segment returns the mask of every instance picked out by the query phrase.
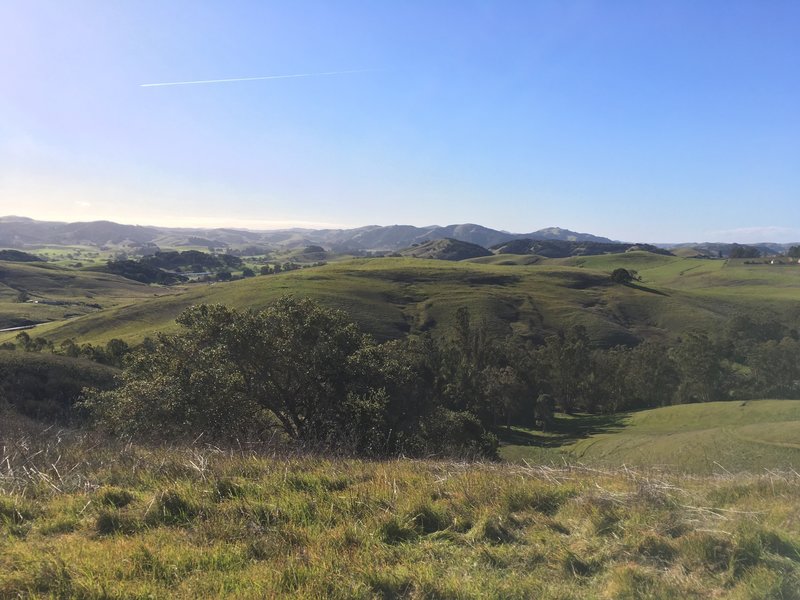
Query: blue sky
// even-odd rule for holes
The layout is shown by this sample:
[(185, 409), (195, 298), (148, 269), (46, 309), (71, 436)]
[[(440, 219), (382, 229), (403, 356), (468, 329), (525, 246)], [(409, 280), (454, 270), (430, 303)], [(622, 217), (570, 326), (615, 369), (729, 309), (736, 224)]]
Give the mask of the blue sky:
[[(252, 227), (475, 223), (518, 232), (558, 226), (631, 241), (798, 241), (800, 231), (800, 3), (723, 1), (387, 2), (192, 2), (139, 0), (135, 2), (0, 0), (0, 213), (64, 220), (110, 219), (128, 223)], [(349, 71), (363, 72), (300, 78), (143, 88), (145, 83)]]

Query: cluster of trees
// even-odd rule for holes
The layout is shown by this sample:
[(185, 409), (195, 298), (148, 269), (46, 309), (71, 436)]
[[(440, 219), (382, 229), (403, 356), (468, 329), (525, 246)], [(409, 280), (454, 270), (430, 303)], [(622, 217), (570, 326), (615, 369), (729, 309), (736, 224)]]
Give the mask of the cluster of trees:
[(199, 434), (233, 437), (277, 429), (294, 442), (307, 446), (330, 448), (371, 455), (445, 453), (494, 454), (498, 442), (485, 425), (483, 396), (473, 394), (473, 386), (482, 385), (472, 371), (482, 347), (463, 348), (460, 341), (436, 344), (429, 337), (409, 338), (377, 345), (340, 312), (326, 309), (308, 299), (283, 298), (266, 310), (241, 312), (219, 305), (199, 305), (186, 310), (178, 319), (185, 331), (174, 335), (160, 335), (130, 357), (117, 390), (91, 392), (83, 403), (101, 426), (115, 432), (171, 438)]
[(38, 256), (18, 250), (10, 249), (0, 249), (0, 260), (16, 262), (41, 262), (43, 259)]
[(326, 309), (311, 301), (284, 298), (264, 312), (240, 312), (221, 306), (195, 306), (180, 316), (185, 332), (148, 341), (145, 350), (132, 354), (119, 389), (93, 396), (88, 402), (100, 422), (114, 430), (155, 432), (170, 436), (211, 431), (221, 435), (239, 435), (246, 430), (279, 427), (290, 440), (377, 454), (443, 452), (466, 449), (491, 454), (496, 441), (492, 434), (511, 423), (550, 428), (554, 411), (602, 413), (683, 403), (754, 397), (800, 398), (800, 344), (796, 333), (777, 323), (737, 315), (718, 338), (692, 332), (673, 345), (650, 339), (634, 347), (593, 348), (585, 329), (578, 327), (548, 337), (543, 344), (531, 347), (518, 338), (494, 339), (472, 322), (466, 309), (458, 310), (455, 328), (444, 339), (422, 334), (377, 345), (341, 313)]
[(517, 399), (506, 418), (512, 420), (523, 420), (531, 414), (531, 399), (542, 393), (550, 394), (561, 411), (569, 413), (578, 410), (596, 413), (657, 407), (672, 404), (755, 398), (800, 398), (800, 341), (796, 330), (791, 330), (777, 322), (737, 314), (715, 338), (699, 331), (688, 333), (673, 344), (653, 339), (647, 340), (634, 347), (620, 346), (609, 349), (593, 349), (584, 329), (578, 327), (548, 338), (542, 346), (523, 350), (516, 362), (510, 360), (517, 383), (532, 383), (523, 395), (508, 395)]
[(761, 252), (758, 248), (751, 246), (733, 243), (730, 248), (729, 255), (730, 258), (757, 258), (761, 256)]
[(123, 366), (125, 358), (132, 350), (128, 343), (123, 340), (116, 338), (111, 339), (103, 346), (86, 343), (80, 345), (72, 338), (66, 339), (56, 346), (53, 342), (41, 336), (32, 337), (26, 331), (22, 331), (15, 336), (16, 343), (7, 342), (0, 345), (0, 350), (13, 351), (19, 347), (22, 351), (39, 353), (44, 352), (66, 356), (72, 358), (86, 358), (98, 363), (119, 368)]
[(260, 275), (268, 275), (308, 268), (313, 267), (323, 266), (328, 263), (325, 261), (319, 261), (311, 263), (301, 264), (289, 261), (282, 264), (276, 263), (272, 265), (265, 265), (260, 268)]
[(533, 383), (522, 395), (509, 395), (517, 404), (510, 406), (506, 418), (516, 422), (531, 417), (531, 399), (542, 393), (550, 394), (562, 412), (584, 411), (597, 413), (657, 407), (672, 404), (755, 398), (800, 398), (800, 344), (796, 331), (788, 331), (778, 323), (755, 320), (747, 316), (736, 316), (716, 338), (696, 331), (685, 335), (674, 345), (651, 338), (634, 347), (619, 346), (611, 349), (592, 349), (585, 331), (580, 327), (549, 337), (542, 346), (528, 349), (513, 366), (516, 381)]
[(628, 284), (634, 281), (641, 281), (641, 278), (636, 270), (622, 268), (618, 268), (613, 270), (610, 277), (613, 282), (623, 284)]
[(229, 254), (213, 254), (194, 250), (182, 251), (157, 251), (138, 260), (123, 258), (108, 261), (103, 270), (140, 282), (167, 285), (188, 281), (186, 277), (179, 274), (180, 271), (191, 272), (214, 272), (220, 276), (219, 280), (227, 280), (231, 278), (230, 270), (242, 268), (243, 263), (240, 257)]
[[(256, 277), (256, 272), (249, 267), (245, 266), (241, 258), (231, 253), (213, 254), (192, 250), (180, 252), (174, 251), (159, 251), (135, 261), (124, 256), (107, 262), (104, 271), (143, 283), (166, 285), (172, 285), (189, 281), (188, 277), (180, 273), (193, 273), (208, 272), (197, 280), (203, 282), (220, 281), (229, 281), (240, 278), (231, 271), (241, 269), (241, 278)], [(318, 261), (311, 264), (304, 264), (288, 261), (288, 262), (262, 265), (259, 275), (269, 275), (308, 267), (325, 265), (325, 261)], [(315, 246), (309, 246), (312, 250), (317, 248), (322, 249)]]
[(222, 269), (237, 269), (242, 267), (242, 260), (237, 256), (228, 253), (214, 254), (193, 250), (185, 251), (158, 251), (152, 255), (143, 257), (140, 262), (146, 265), (169, 270), (188, 269), (193, 272)]

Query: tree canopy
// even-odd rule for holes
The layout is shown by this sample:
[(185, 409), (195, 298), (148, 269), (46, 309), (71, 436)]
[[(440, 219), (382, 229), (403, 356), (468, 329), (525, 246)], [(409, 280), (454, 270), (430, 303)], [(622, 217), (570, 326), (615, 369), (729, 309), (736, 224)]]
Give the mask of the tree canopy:
[(425, 341), (406, 341), (377, 345), (341, 312), (322, 307), (311, 300), (285, 297), (263, 311), (237, 311), (221, 305), (200, 305), (189, 308), (176, 320), (185, 330), (176, 335), (161, 335), (147, 348), (132, 354), (122, 375), (122, 385), (116, 390), (90, 394), (85, 403), (102, 426), (121, 432), (177, 436), (204, 433), (227, 437), (276, 429), (289, 439), (302, 444), (377, 454), (401, 452), (419, 453), (469, 449), (482, 454), (494, 452), (494, 443), (474, 414), (439, 404), (434, 396), (438, 372)]

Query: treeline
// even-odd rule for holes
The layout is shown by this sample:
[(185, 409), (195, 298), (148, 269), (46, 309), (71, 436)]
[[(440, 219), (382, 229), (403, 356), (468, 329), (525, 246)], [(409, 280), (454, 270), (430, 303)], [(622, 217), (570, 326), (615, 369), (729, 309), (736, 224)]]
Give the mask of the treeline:
[(29, 352), (58, 354), (72, 358), (85, 358), (101, 364), (121, 368), (125, 358), (132, 350), (131, 346), (123, 340), (116, 338), (111, 339), (104, 345), (95, 345), (88, 343), (79, 344), (72, 338), (65, 339), (57, 345), (43, 336), (33, 337), (26, 331), (22, 331), (15, 336), (15, 342), (6, 342), (0, 345), (0, 350), (13, 351), (19, 349), (25, 352)]
[(152, 255), (143, 257), (140, 263), (162, 269), (173, 270), (187, 268), (194, 272), (223, 269), (240, 269), (243, 264), (241, 258), (228, 253), (214, 254), (193, 250), (185, 251), (159, 251)]
[(742, 245), (734, 243), (730, 246), (729, 255), (730, 258), (759, 258), (762, 254), (760, 250), (754, 246)]
[[(519, 383), (533, 383), (518, 399), (518, 404), (509, 408), (504, 418), (513, 421), (524, 420), (532, 411), (523, 398), (542, 393), (551, 395), (557, 408), (564, 412), (608, 413), (677, 404), (739, 399), (772, 398), (800, 398), (800, 344), (796, 330), (790, 330), (779, 323), (741, 315), (731, 319), (726, 327), (714, 336), (701, 332), (689, 332), (674, 343), (650, 339), (634, 347), (620, 346), (609, 349), (593, 349), (585, 331), (580, 327), (549, 337), (543, 345), (521, 351), (518, 361), (508, 360)], [(512, 350), (508, 355), (514, 356), (518, 353)]]

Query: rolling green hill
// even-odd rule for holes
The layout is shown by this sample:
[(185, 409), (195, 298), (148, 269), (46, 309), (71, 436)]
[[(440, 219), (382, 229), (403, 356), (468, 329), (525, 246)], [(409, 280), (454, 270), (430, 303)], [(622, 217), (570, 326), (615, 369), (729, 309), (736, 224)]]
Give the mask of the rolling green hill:
[[(133, 343), (158, 330), (173, 330), (175, 317), (187, 306), (198, 303), (222, 303), (237, 307), (263, 307), (282, 295), (311, 296), (330, 306), (344, 309), (367, 331), (382, 339), (449, 326), (458, 307), (467, 306), (478, 321), (484, 320), (490, 332), (540, 338), (544, 333), (577, 324), (585, 326), (594, 342), (603, 347), (651, 336), (674, 336), (693, 328), (706, 329), (718, 327), (738, 311), (763, 312), (794, 327), (800, 318), (800, 268), (745, 264), (741, 261), (715, 261), (674, 257), (641, 252), (566, 259), (541, 260), (535, 264), (486, 264), (471, 261), (453, 262), (406, 258), (351, 259), (319, 267), (225, 283), (196, 284), (182, 288), (153, 288), (105, 275), (60, 270), (49, 272), (53, 293), (63, 286), (72, 294), (89, 295), (105, 307), (86, 316), (41, 326), (36, 331), (56, 341), (69, 337), (91, 342), (104, 342), (115, 336)], [(643, 282), (629, 286), (611, 284), (609, 273), (618, 266), (638, 270)], [(42, 267), (17, 266), (33, 270), (41, 276), (48, 274)], [(107, 295), (109, 308), (97, 298)], [(170, 296), (153, 297), (168, 291)]]
[(0, 261), (0, 328), (52, 321), (61, 321), (107, 309), (151, 299), (156, 295), (176, 293), (178, 289), (155, 288), (113, 275), (65, 268), (46, 263), (23, 263)]
[(581, 462), (594, 465), (623, 465), (698, 473), (750, 471), (757, 472), (766, 469), (797, 468), (800, 464), (800, 400), (759, 400), (746, 402), (734, 401), (673, 406), (636, 412), (616, 417), (599, 416), (571, 418), (561, 416), (556, 430), (552, 434), (518, 431), (509, 437), (509, 444), (503, 448), (503, 456), (511, 461), (536, 460)]

